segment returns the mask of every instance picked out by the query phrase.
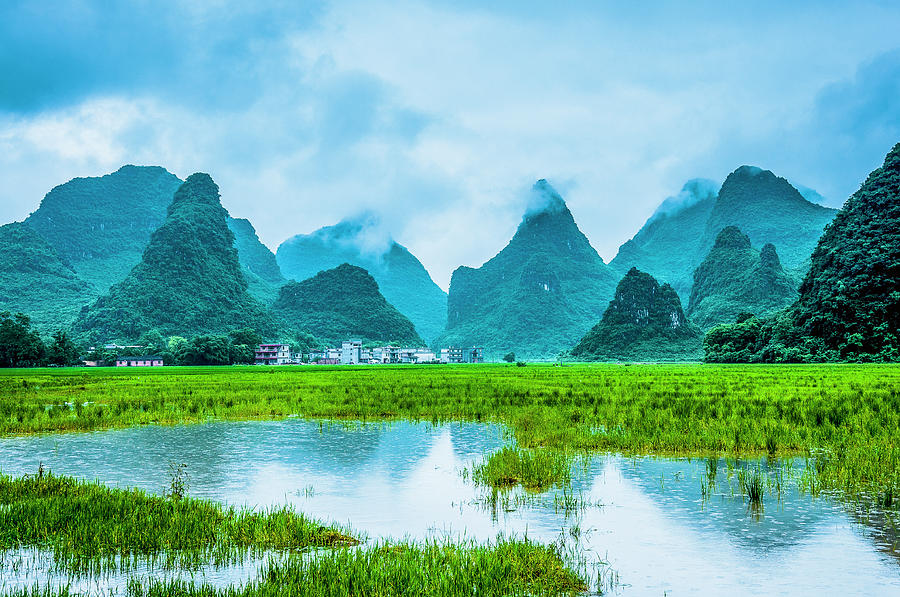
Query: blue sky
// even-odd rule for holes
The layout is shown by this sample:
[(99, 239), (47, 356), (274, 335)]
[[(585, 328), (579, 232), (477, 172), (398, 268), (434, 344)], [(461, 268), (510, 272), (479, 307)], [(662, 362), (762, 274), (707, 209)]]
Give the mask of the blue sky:
[(368, 210), (382, 217), (382, 230), (409, 247), (445, 288), (456, 265), (480, 265), (503, 247), (518, 226), (533, 181), (546, 177), (563, 193), (581, 228), (608, 261), (666, 197), (677, 193), (688, 178), (720, 180), (741, 164), (755, 164), (822, 193), (831, 205), (840, 205), (900, 138), (900, 4), (893, 2), (627, 3), (465, 2), (232, 2), (227, 0), (10, 2), (0, 9), (0, 222), (24, 219), (51, 187), (73, 177), (105, 174), (126, 163), (162, 165), (182, 177), (197, 171), (209, 172), (222, 188), (223, 202), (235, 217), (248, 217), (273, 250), (284, 239)]

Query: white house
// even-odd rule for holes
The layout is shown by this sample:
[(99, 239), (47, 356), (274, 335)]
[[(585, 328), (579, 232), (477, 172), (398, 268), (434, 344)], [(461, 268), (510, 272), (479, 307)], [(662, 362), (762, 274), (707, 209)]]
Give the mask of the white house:
[(362, 352), (362, 344), (361, 340), (351, 340), (347, 341), (344, 341), (340, 350), (340, 360), (341, 364), (358, 364), (361, 362)]

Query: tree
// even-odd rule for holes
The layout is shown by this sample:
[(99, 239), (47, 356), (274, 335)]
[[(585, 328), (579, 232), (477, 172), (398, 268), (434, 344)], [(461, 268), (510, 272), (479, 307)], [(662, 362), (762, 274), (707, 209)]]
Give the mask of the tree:
[(189, 344), (188, 340), (180, 336), (173, 336), (168, 339), (167, 346), (167, 352), (172, 355), (172, 363), (176, 365), (186, 365), (190, 364), (188, 360)]
[(21, 313), (12, 314), (6, 311), (0, 313), (0, 367), (31, 367), (43, 364), (46, 352), (46, 347), (36, 332), (31, 330), (29, 317)]
[(255, 352), (257, 345), (252, 346), (244, 344), (232, 344), (230, 347), (230, 362), (233, 364), (253, 364), (255, 360)]
[(252, 328), (242, 328), (233, 330), (229, 333), (229, 337), (233, 345), (244, 345), (255, 348), (263, 342), (263, 337)]
[(80, 352), (78, 348), (64, 331), (59, 330), (53, 334), (53, 341), (47, 350), (46, 360), (50, 364), (61, 366), (71, 366), (81, 364)]
[(516, 361), (516, 357), (514, 352), (510, 352), (505, 355), (504, 354), (503, 360), (509, 363), (515, 362)]
[(147, 347), (147, 353), (159, 354), (167, 350), (167, 342), (163, 335), (157, 329), (153, 329), (143, 333), (137, 343)]
[(204, 335), (192, 338), (187, 347), (185, 358), (185, 364), (192, 365), (228, 365), (230, 362), (230, 343), (228, 338), (223, 336)]

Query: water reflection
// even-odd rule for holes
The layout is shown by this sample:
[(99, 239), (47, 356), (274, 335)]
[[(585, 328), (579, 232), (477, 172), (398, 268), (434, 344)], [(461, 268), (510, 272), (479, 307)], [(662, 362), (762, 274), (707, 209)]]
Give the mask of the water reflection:
[[(900, 594), (900, 571), (892, 532), (881, 515), (850, 513), (840, 503), (799, 494), (796, 481), (786, 480), (781, 495), (766, 494), (762, 512), (754, 517), (723, 460), (717, 470), (717, 485), (708, 497), (700, 487), (708, 473), (706, 461), (596, 456), (576, 468), (572, 491), (587, 505), (566, 514), (553, 506), (552, 494), (529, 500), (526, 507), (513, 498), (504, 509), (485, 507), (486, 490), (474, 487), (461, 473), (470, 463), (505, 443), (501, 428), (472, 424), (331, 424), (297, 419), (277, 422), (212, 423), (194, 426), (156, 427), (0, 440), (0, 465), (5, 474), (33, 473), (41, 462), (55, 472), (158, 493), (165, 491), (169, 461), (185, 462), (190, 473), (190, 495), (237, 504), (259, 506), (288, 502), (314, 517), (347, 525), (374, 538), (466, 537), (489, 541), (501, 533), (528, 537), (578, 552), (594, 562), (608, 561), (621, 583), (614, 591), (623, 594), (855, 594)], [(221, 583), (252, 577), (256, 564), (249, 563), (236, 572), (207, 573)], [(15, 575), (5, 563), (0, 571), (7, 580)]]

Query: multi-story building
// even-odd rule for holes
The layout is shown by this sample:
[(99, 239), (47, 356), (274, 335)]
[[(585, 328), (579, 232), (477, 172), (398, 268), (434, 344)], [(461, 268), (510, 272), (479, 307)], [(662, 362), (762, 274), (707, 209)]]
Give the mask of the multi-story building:
[(255, 352), (255, 364), (262, 365), (283, 365), (292, 363), (290, 346), (285, 344), (261, 344)]
[(483, 347), (450, 347), (447, 349), (442, 349), (441, 354), (441, 361), (448, 363), (484, 363), (483, 351)]
[(361, 362), (362, 352), (362, 341), (353, 339), (342, 343), (340, 359), (341, 364), (358, 364)]

